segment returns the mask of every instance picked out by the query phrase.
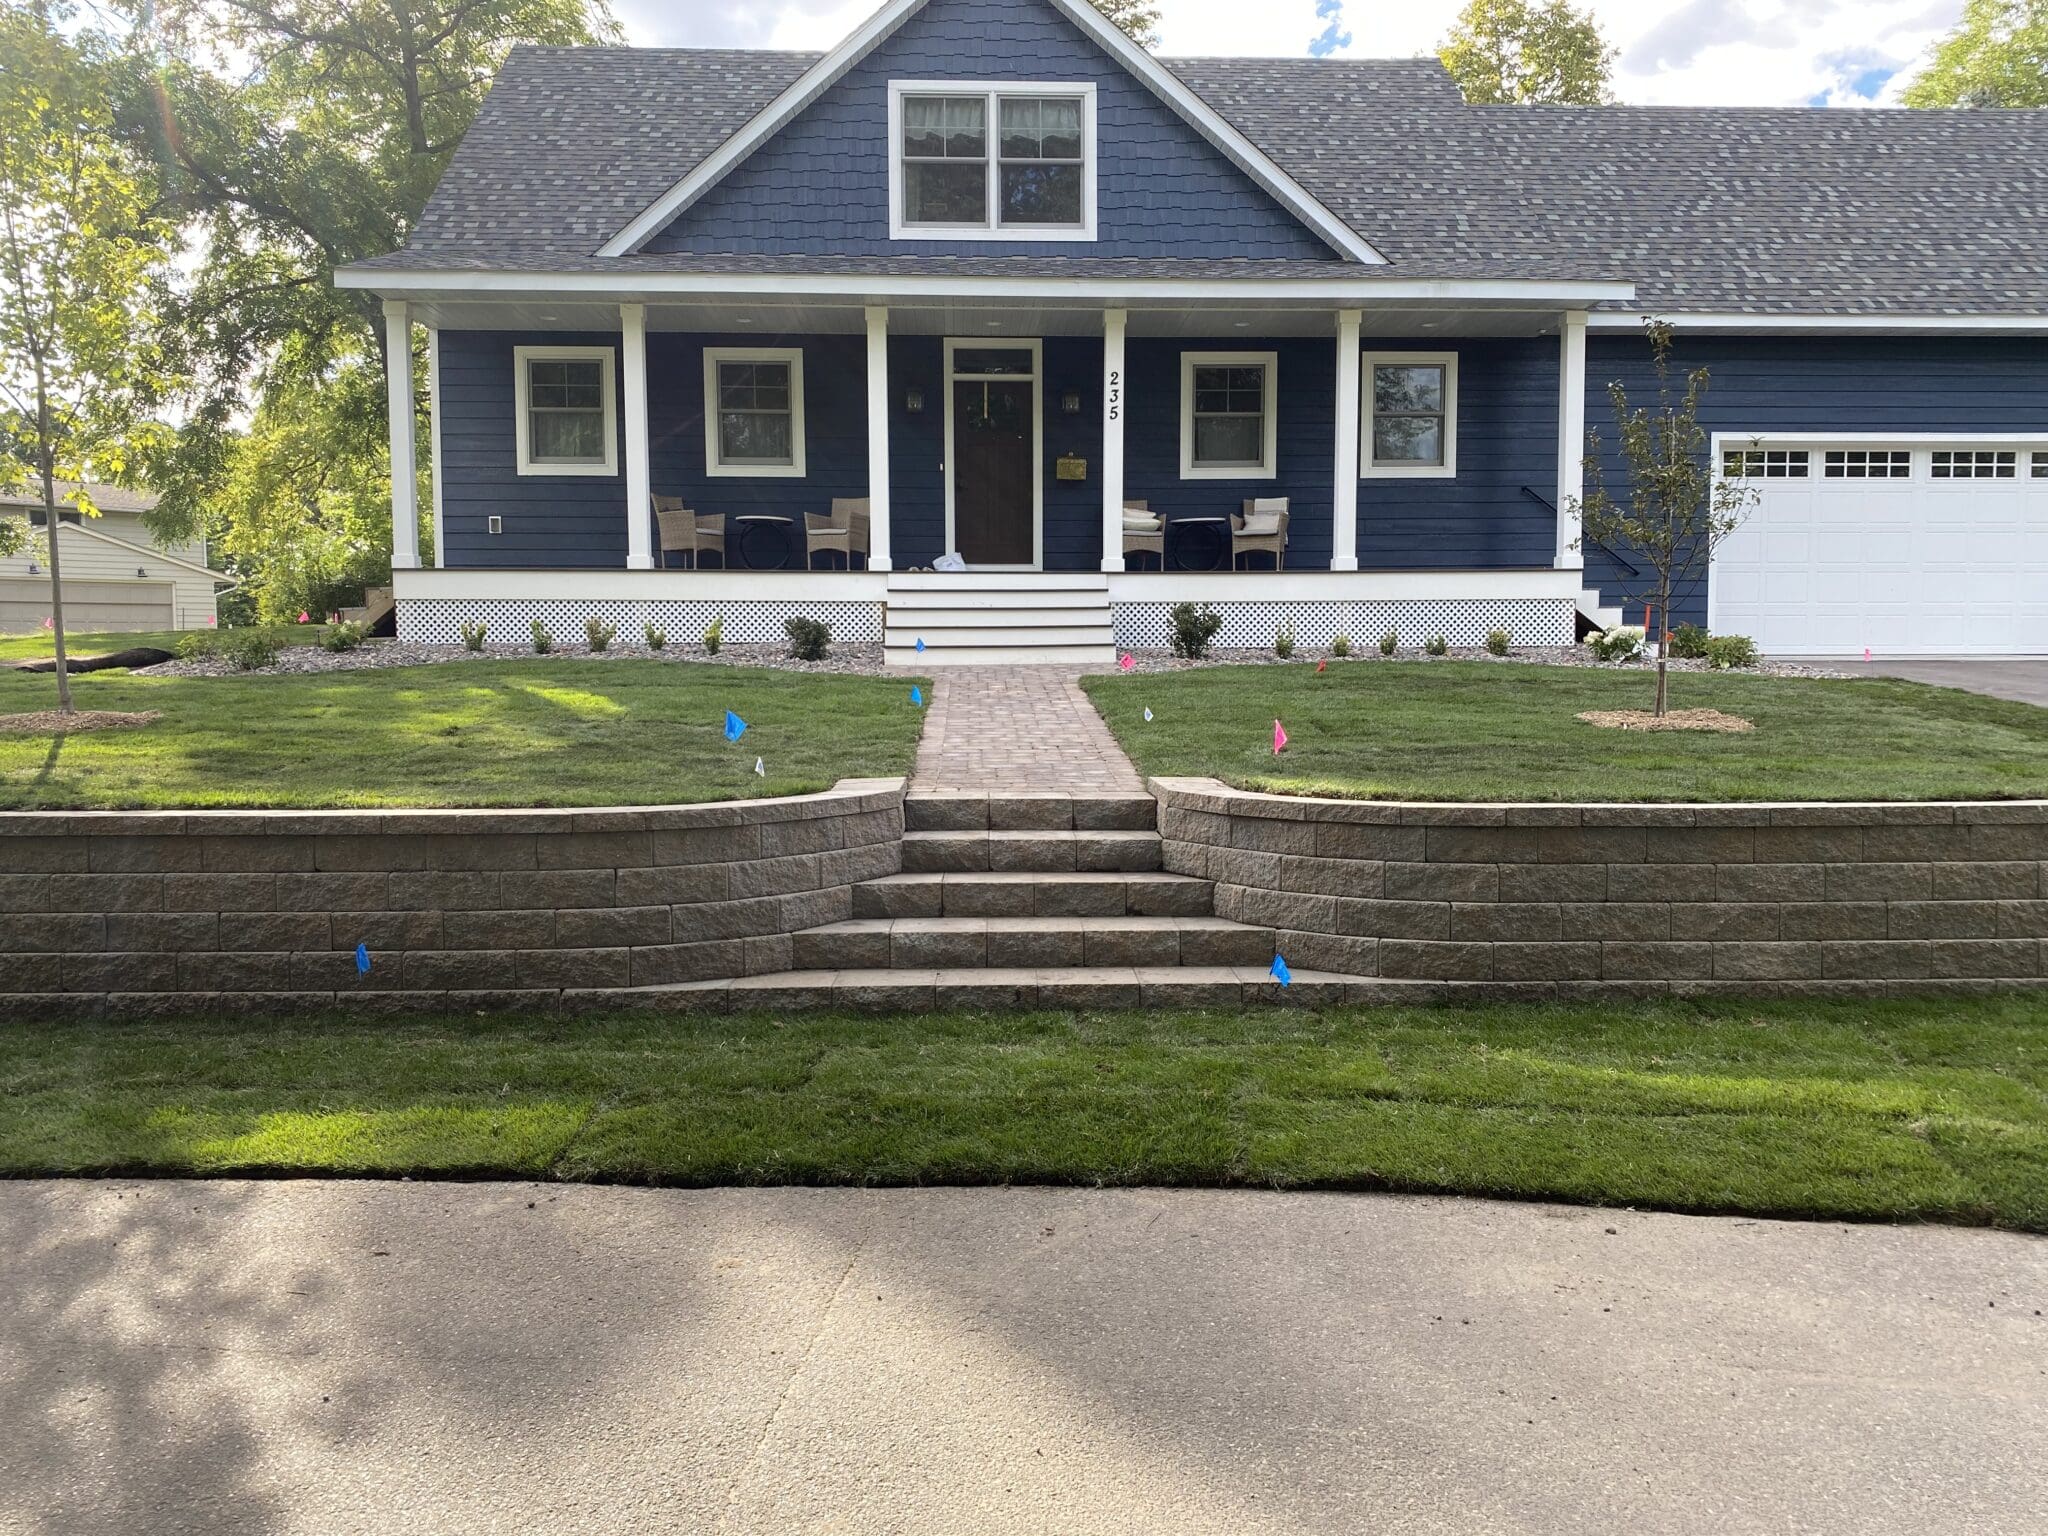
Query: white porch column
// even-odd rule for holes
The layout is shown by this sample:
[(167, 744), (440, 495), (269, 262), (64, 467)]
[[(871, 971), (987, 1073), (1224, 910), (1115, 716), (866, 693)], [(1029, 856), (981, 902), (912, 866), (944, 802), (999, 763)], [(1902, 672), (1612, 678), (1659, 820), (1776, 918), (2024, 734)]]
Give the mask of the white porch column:
[(1557, 569), (1584, 569), (1584, 554), (1580, 545), (1582, 526), (1576, 506), (1583, 498), (1585, 485), (1584, 466), (1585, 441), (1587, 313), (1566, 312), (1560, 327), (1561, 371), (1558, 417), (1558, 462), (1556, 550), (1554, 564)]
[(888, 360), (888, 310), (876, 305), (865, 310), (866, 331), (870, 545), (867, 568), (876, 571), (891, 571), (890, 516), (890, 451), (889, 430), (890, 390)]
[(1102, 527), (1103, 549), (1101, 567), (1104, 572), (1124, 571), (1122, 520), (1125, 495), (1125, 468), (1124, 439), (1127, 310), (1111, 309), (1104, 312), (1102, 492)]
[(431, 521), (435, 550), (433, 560), (436, 569), (446, 567), (444, 501), (444, 474), (441, 426), (442, 420), (440, 387), (441, 369), (438, 327), (429, 326), (427, 330), (427, 362), (430, 429), (429, 437), (431, 502)]
[(638, 303), (621, 304), (625, 495), (628, 539), (627, 569), (648, 570), (654, 567), (651, 537), (651, 481), (647, 383), (645, 307)]
[(1359, 567), (1357, 552), (1357, 525), (1361, 415), (1361, 310), (1338, 311), (1335, 408), (1335, 442), (1333, 472), (1333, 536), (1331, 570), (1356, 571)]
[(416, 412), (413, 392), (411, 339), (408, 306), (402, 301), (385, 300), (383, 307), (386, 325), (386, 357), (393, 528), (392, 568), (417, 569), (420, 565), (416, 484), (417, 478), (415, 446)]

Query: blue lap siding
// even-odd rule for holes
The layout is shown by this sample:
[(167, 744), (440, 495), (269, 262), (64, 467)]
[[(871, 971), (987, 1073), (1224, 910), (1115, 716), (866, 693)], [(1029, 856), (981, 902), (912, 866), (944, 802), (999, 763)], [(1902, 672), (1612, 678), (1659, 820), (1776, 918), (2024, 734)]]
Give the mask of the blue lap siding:
[[(1674, 377), (1704, 366), (1711, 377), (1699, 422), (1711, 433), (1980, 433), (2048, 431), (2048, 346), (2037, 340), (1961, 338), (1681, 337), (1673, 358)], [(1619, 379), (1636, 405), (1654, 401), (1656, 384), (1645, 340), (1630, 336), (1594, 338), (1588, 345), (1588, 426), (1599, 429), (1610, 493), (1626, 496), (1627, 475), (1617, 453), (1608, 384)], [(1587, 549), (1588, 580), (1614, 603), (1635, 589), (1609, 555)], [(1706, 623), (1706, 581), (1692, 582), (1672, 607), (1676, 622)], [(1639, 606), (1629, 616), (1640, 623)]]
[[(1020, 6), (993, 0), (934, 0), (648, 243), (653, 252), (868, 255), (963, 251), (982, 256), (1197, 257), (1338, 260), (1334, 252), (1066, 18), (1048, 6)], [(888, 85), (891, 79), (942, 81), (1030, 81), (1096, 85), (1098, 122), (1098, 238), (1088, 243), (892, 241), (889, 231)]]

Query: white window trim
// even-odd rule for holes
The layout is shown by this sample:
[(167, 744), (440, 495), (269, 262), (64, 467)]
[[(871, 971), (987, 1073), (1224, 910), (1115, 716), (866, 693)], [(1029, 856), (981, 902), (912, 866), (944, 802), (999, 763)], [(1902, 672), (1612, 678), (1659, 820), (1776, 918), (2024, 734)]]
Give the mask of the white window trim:
[[(516, 469), (520, 476), (615, 476), (618, 472), (618, 415), (616, 395), (616, 348), (603, 346), (533, 345), (514, 347)], [(602, 404), (604, 423), (604, 455), (601, 461), (568, 462), (536, 461), (530, 455), (530, 394), (529, 361), (536, 359), (596, 360), (602, 362)]]
[[(1097, 237), (1097, 182), (1099, 159), (1095, 84), (1085, 82), (957, 81), (891, 80), (888, 87), (889, 187), (890, 239), (900, 241), (1034, 241), (1093, 242)], [(1007, 96), (1079, 96), (1083, 106), (1083, 214), (1080, 226), (1001, 226), (998, 221), (1000, 163), (998, 99)], [(987, 100), (988, 166), (986, 223), (972, 226), (910, 225), (904, 219), (903, 99), (911, 95), (981, 96)]]
[[(1206, 351), (1181, 353), (1181, 480), (1271, 480), (1277, 478), (1278, 355), (1276, 351)], [(1194, 377), (1197, 366), (1250, 366), (1264, 367), (1262, 462), (1255, 466), (1197, 466), (1195, 462), (1195, 400)]]
[[(703, 350), (705, 457), (706, 475), (718, 478), (803, 478), (807, 475), (806, 458), (803, 354), (800, 348), (720, 347)], [(718, 422), (718, 367), (723, 362), (786, 362), (790, 370), (792, 463), (785, 465), (722, 462)]]
[[(1451, 479), (1457, 476), (1459, 354), (1455, 352), (1366, 352), (1361, 360), (1360, 477), (1371, 479)], [(1444, 367), (1444, 462), (1440, 465), (1420, 465), (1404, 462), (1381, 463), (1376, 459), (1374, 427), (1375, 367), (1417, 364)]]

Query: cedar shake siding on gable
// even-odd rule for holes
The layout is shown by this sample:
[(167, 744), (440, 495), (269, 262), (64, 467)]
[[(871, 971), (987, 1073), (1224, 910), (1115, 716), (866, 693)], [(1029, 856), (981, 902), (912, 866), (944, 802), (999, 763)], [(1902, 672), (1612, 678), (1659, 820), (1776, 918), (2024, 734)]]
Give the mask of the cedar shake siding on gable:
[[(2048, 343), (2035, 339), (1907, 337), (1877, 338), (1687, 336), (1680, 333), (1673, 357), (1674, 377), (1704, 366), (1711, 376), (1699, 422), (1706, 433), (2030, 433), (2048, 431)], [(1620, 379), (1635, 405), (1654, 401), (1656, 385), (1646, 342), (1635, 336), (1597, 336), (1588, 341), (1587, 425), (1601, 434), (1603, 467), (1612, 495), (1624, 497), (1627, 481), (1618, 452), (1608, 384)], [(1618, 602), (1628, 586), (1607, 553), (1589, 546), (1586, 552), (1587, 585), (1599, 587), (1606, 602)], [(1703, 578), (1673, 603), (1673, 620), (1705, 625), (1708, 593)], [(1361, 545), (1366, 520), (1361, 502)]]
[(1336, 254), (1068, 20), (1050, 8), (982, 0), (934, 0), (648, 244), (650, 253), (894, 255), (947, 249), (946, 242), (890, 240), (888, 90), (890, 80), (1092, 82), (1097, 88), (1098, 239), (1073, 244), (976, 240), (951, 247), (976, 256), (1276, 259), (1338, 264)]

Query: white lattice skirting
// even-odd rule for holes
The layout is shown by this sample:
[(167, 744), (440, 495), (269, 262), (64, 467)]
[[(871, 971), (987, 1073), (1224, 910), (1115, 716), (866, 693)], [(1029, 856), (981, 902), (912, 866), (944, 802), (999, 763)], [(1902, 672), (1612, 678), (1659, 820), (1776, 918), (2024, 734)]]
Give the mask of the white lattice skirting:
[[(1272, 649), (1281, 625), (1291, 626), (1296, 646), (1325, 649), (1336, 636), (1345, 634), (1360, 651), (1375, 645), (1385, 633), (1394, 632), (1403, 649), (1418, 649), (1439, 635), (1452, 647), (1480, 648), (1494, 629), (1506, 630), (1514, 646), (1563, 646), (1575, 640), (1575, 604), (1567, 598), (1391, 600), (1354, 602), (1248, 601), (1210, 604), (1224, 622), (1214, 643), (1218, 649)], [(1118, 602), (1113, 610), (1116, 645), (1125, 649), (1164, 649), (1171, 641), (1170, 603)]]
[(834, 642), (877, 643), (883, 639), (882, 604), (872, 601), (787, 601), (448, 599), (402, 598), (397, 606), (398, 639), (419, 644), (457, 644), (464, 623), (483, 622), (489, 645), (520, 645), (530, 641), (533, 623), (538, 619), (560, 645), (582, 644), (588, 619), (597, 618), (615, 626), (621, 640), (637, 644), (649, 623), (663, 630), (673, 643), (696, 642), (715, 617), (724, 619), (722, 638), (730, 644), (784, 644), (786, 619), (800, 615), (827, 623)]

